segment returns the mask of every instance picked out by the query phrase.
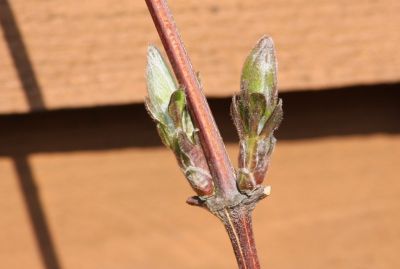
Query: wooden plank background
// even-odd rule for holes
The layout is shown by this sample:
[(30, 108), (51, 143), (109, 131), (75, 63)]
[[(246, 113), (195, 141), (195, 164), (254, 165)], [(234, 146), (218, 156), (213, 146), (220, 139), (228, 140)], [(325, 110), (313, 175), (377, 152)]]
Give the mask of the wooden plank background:
[[(280, 71), (279, 82), (282, 91), (339, 87), (347, 85), (395, 82), (400, 80), (400, 55), (397, 48), (400, 43), (400, 0), (379, 0), (375, 1), (361, 0), (350, 1), (340, 0), (253, 0), (249, 1), (227, 0), (220, 1), (170, 0), (170, 4), (195, 67), (200, 71), (206, 93), (210, 96), (229, 96), (238, 89), (241, 65), (247, 53), (260, 36), (267, 34), (272, 36), (276, 43)], [(122, 0), (70, 1), (13, 0), (1, 2), (0, 14), (3, 34), (0, 39), (0, 113), (28, 112), (33, 110), (52, 109), (142, 102), (145, 91), (144, 73), (146, 48), (149, 43), (159, 44), (157, 35), (143, 1)], [(23, 47), (26, 51), (25, 59), (20, 59)], [(26, 70), (28, 61), (31, 70)], [(22, 74), (22, 83), (17, 72)]]
[[(0, 116), (0, 268), (13, 269), (104, 269), (117, 268), (166, 269), (235, 268), (235, 260), (222, 224), (207, 211), (187, 206), (184, 200), (193, 193), (176, 164), (173, 154), (161, 144), (154, 125), (141, 104), (133, 105)], [(395, 86), (387, 87), (370, 87), (350, 88), (332, 91), (282, 93), (285, 106), (285, 119), (277, 134), (278, 142), (265, 183), (272, 185), (272, 195), (256, 208), (254, 222), (257, 243), (263, 268), (292, 269), (396, 269), (400, 268), (400, 183), (399, 179), (400, 129), (398, 122), (400, 93)], [(229, 99), (211, 100), (211, 106), (234, 164), (238, 153), (237, 136), (228, 113)]]

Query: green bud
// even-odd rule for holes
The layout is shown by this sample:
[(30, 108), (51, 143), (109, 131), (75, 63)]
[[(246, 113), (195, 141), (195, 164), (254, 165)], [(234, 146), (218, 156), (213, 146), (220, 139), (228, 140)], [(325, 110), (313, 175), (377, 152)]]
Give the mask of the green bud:
[(150, 113), (154, 119), (165, 124), (169, 126), (173, 124), (172, 121), (167, 112), (170, 101), (171, 96), (178, 88), (177, 84), (160, 52), (159, 52), (157, 48), (153, 46), (149, 46), (148, 50), (147, 59), (147, 68), (146, 72), (148, 96), (147, 107)]
[(234, 96), (231, 108), (231, 113), (240, 138), (239, 166), (237, 177), (237, 184), (240, 191), (247, 193), (253, 191), (256, 187), (262, 183), (267, 172), (268, 166), (275, 143), (274, 132), (278, 127), (282, 119), (283, 114), (282, 109), (282, 101), (278, 99), (277, 86), (277, 66), (276, 62), (273, 42), (271, 38), (267, 37), (262, 37), (246, 59), (243, 67), (241, 79), (241, 90), (239, 94)]
[(274, 45), (272, 39), (269, 37), (263, 36), (258, 42), (246, 59), (242, 70), (241, 83), (241, 88), (250, 94), (253, 93), (262, 93), (266, 98), (267, 108), (275, 106), (277, 98), (277, 86), (276, 88), (277, 80), (277, 66), (275, 56)]
[(157, 124), (157, 130), (164, 145), (165, 145), (173, 151), (177, 159), (179, 166), (192, 187), (199, 196), (204, 198), (213, 195), (214, 191), (214, 187), (212, 179), (203, 150), (199, 142), (195, 128), (187, 108), (186, 97), (184, 90), (179, 88), (167, 65), (159, 51), (151, 45), (148, 49), (147, 80), (148, 97), (146, 100), (146, 107), (149, 113)]

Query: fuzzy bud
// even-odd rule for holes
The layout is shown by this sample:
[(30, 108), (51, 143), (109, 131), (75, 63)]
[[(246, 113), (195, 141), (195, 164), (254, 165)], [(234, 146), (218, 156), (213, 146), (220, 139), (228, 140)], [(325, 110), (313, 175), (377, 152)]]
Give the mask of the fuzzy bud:
[(202, 197), (212, 196), (214, 192), (214, 188), (212, 179), (204, 153), (200, 145), (195, 128), (187, 109), (185, 92), (179, 88), (166, 63), (158, 50), (151, 45), (148, 50), (147, 81), (148, 97), (146, 100), (146, 106), (149, 113), (157, 124), (157, 129), (163, 143), (173, 151), (177, 159), (178, 163), (190, 184), (197, 194)]
[(273, 133), (279, 125), (282, 119), (282, 102), (278, 99), (277, 84), (277, 66), (276, 62), (273, 42), (271, 38), (267, 37), (263, 37), (258, 42), (246, 59), (242, 70), (241, 83), (241, 90), (239, 94), (234, 96), (231, 108), (231, 113), (240, 138), (240, 148), (238, 178), (237, 180), (239, 189), (245, 192), (252, 191), (255, 187), (263, 182), (275, 143), (275, 139)]

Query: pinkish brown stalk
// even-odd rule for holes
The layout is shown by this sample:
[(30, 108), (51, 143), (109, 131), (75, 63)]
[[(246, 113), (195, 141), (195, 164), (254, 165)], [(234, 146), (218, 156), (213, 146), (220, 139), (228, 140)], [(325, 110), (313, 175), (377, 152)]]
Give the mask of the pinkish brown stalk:
[(180, 37), (171, 13), (165, 0), (145, 0), (176, 77), (179, 83), (184, 89), (187, 97), (189, 109), (196, 126), (199, 130), (200, 142), (206, 157), (216, 190), (215, 195), (205, 201), (194, 197), (188, 200), (189, 204), (201, 206), (206, 208), (215, 215), (221, 219), (225, 226), (232, 243), (235, 255), (240, 269), (259, 269), (260, 267), (253, 235), (251, 213), (255, 206), (256, 202), (263, 198), (267, 195), (263, 187), (259, 186), (250, 196), (240, 193), (236, 184), (236, 175), (228, 156), (224, 145), (207, 102)]

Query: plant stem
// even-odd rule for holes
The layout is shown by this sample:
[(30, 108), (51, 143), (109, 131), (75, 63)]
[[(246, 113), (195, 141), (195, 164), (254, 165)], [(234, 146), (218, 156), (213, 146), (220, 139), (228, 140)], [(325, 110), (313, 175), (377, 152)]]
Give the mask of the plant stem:
[(216, 195), (213, 203), (207, 205), (208, 209), (222, 220), (231, 240), (237, 261), (240, 269), (258, 269), (260, 268), (255, 245), (252, 228), (251, 214), (256, 202), (265, 196), (261, 189), (259, 194), (250, 199), (239, 192), (236, 185), (236, 176), (232, 165), (230, 161), (220, 134), (218, 130), (205, 97), (184, 47), (170, 11), (165, 0), (145, 0), (178, 82), (184, 87), (187, 96), (189, 108), (192, 117), (199, 131), (200, 141), (206, 157), (216, 188)]
[(259, 269), (260, 267), (255, 243), (253, 234), (251, 210), (244, 206), (239, 206), (229, 209), (224, 209), (224, 215), (221, 219), (224, 223), (233, 247), (238, 264), (240, 269)]

